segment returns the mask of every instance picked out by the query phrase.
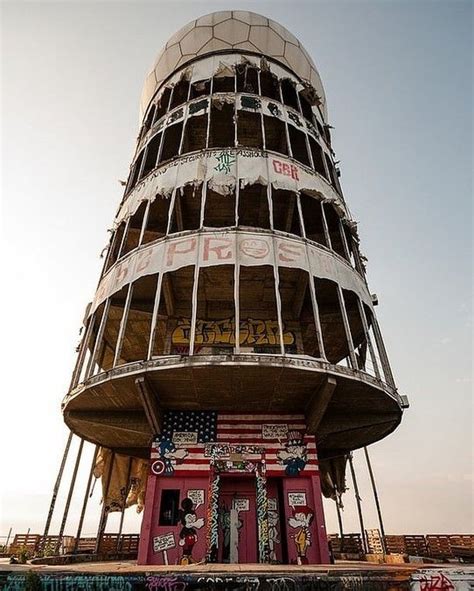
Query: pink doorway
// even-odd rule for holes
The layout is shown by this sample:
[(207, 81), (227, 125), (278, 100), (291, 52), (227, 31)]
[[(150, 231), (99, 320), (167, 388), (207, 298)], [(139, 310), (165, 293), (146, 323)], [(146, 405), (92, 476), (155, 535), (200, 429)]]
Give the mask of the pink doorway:
[(258, 563), (257, 548), (257, 530), (255, 478), (249, 477), (223, 477), (221, 481), (219, 500), (219, 544), (218, 561), (222, 563)]

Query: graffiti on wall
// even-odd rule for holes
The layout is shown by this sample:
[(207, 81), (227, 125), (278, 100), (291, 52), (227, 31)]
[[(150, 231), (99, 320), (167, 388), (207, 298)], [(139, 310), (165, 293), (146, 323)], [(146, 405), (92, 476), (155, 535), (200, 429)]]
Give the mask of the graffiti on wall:
[(207, 547), (207, 558), (208, 562), (217, 562), (218, 541), (219, 523), (219, 488), (220, 478), (219, 474), (213, 474), (210, 480), (208, 498), (207, 516), (208, 522), (206, 545)]
[(279, 524), (280, 520), (278, 510), (278, 503), (276, 498), (268, 497), (268, 540), (269, 556), (270, 562), (277, 562), (277, 558), (276, 547), (281, 543), (279, 531)]
[(268, 511), (267, 484), (266, 477), (264, 471), (256, 469), (256, 503), (257, 519), (258, 541), (258, 546), (259, 562), (263, 563), (267, 563), (269, 559), (269, 534)]
[(198, 540), (198, 531), (203, 527), (205, 522), (204, 518), (198, 518), (195, 510), (196, 508), (192, 500), (187, 496), (181, 503), (181, 509), (179, 515), (179, 520), (182, 526), (179, 535), (179, 544), (182, 548), (182, 555), (178, 564), (184, 565), (188, 565), (196, 562), (193, 556), (193, 549)]
[(308, 460), (308, 453), (307, 446), (301, 433), (297, 431), (290, 431), (288, 434), (286, 444), (285, 442), (284, 447), (278, 454), (278, 458), (285, 467), (285, 472), (287, 476), (298, 476), (302, 470), (304, 470)]
[(308, 547), (311, 545), (311, 537), (310, 526), (314, 518), (314, 510), (306, 505), (298, 505), (293, 507), (292, 512), (292, 516), (287, 520), (290, 527), (297, 531), (292, 536), (295, 542), (297, 554), (297, 565), (308, 564), (308, 560), (306, 556)]
[[(241, 346), (280, 345), (280, 337), (278, 320), (249, 319), (240, 321), (239, 342)], [(235, 345), (235, 322), (233, 317), (221, 320), (196, 320), (195, 344), (211, 346), (224, 345)], [(172, 334), (171, 340), (173, 345), (190, 345), (191, 322), (189, 318), (180, 318)], [(294, 332), (286, 330), (283, 325), (283, 345), (292, 345), (296, 341)]]
[(152, 446), (152, 457), (151, 470), (153, 474), (157, 475), (173, 476), (175, 469), (175, 465), (183, 460), (188, 455), (188, 451), (182, 448), (178, 448), (174, 442), (167, 437), (162, 437), (155, 441)]

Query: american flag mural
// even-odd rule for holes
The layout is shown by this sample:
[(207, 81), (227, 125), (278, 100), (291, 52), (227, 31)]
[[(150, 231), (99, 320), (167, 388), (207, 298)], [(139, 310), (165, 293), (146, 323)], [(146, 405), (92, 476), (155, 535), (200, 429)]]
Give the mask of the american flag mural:
[(315, 438), (305, 434), (306, 427), (304, 416), (300, 414), (241, 414), (219, 413), (211, 411), (169, 411), (165, 413), (163, 429), (160, 437), (152, 443), (151, 470), (155, 475), (201, 475), (210, 470), (211, 462), (217, 471), (253, 471), (256, 465), (266, 465), (267, 476), (283, 476), (313, 475), (318, 471)]

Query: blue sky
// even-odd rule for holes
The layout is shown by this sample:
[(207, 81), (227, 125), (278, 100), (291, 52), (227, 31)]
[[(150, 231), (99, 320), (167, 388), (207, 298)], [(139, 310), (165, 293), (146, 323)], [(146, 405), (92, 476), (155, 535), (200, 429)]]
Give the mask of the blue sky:
[[(66, 434), (59, 406), (68, 386), (83, 312), (93, 295), (101, 265), (100, 257), (121, 195), (118, 179), (126, 178), (138, 128), (138, 104), (144, 77), (165, 40), (190, 20), (218, 9), (248, 9), (275, 19), (297, 36), (313, 57), (325, 85), (334, 146), (340, 165), (346, 199), (359, 226), (362, 249), (367, 256), (370, 289), (379, 295), (378, 314), (400, 392), (409, 396), (411, 406), (397, 432), (371, 448), (388, 533), (472, 532), (472, 130), (472, 2), (451, 1), (211, 2), (2, 2), (2, 107), (3, 335), (3, 391), (2, 465), (1, 536), (13, 525), (15, 531), (41, 531)], [(355, 454), (368, 528), (377, 526), (370, 490), (361, 454)], [(356, 531), (357, 521), (351, 490), (344, 515), (347, 530)], [(334, 507), (326, 504), (329, 531), (337, 530)], [(85, 529), (95, 530), (97, 513), (91, 508)], [(126, 529), (137, 532), (138, 520), (127, 514)], [(71, 512), (71, 524), (75, 519), (78, 507)]]

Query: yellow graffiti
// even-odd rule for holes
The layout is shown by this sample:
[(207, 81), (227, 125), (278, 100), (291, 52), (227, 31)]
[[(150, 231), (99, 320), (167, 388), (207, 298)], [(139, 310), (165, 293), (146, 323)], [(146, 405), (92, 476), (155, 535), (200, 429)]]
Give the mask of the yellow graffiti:
[[(232, 318), (221, 320), (196, 320), (195, 345), (235, 345), (235, 322)], [(240, 321), (240, 334), (239, 339), (240, 345), (280, 345), (278, 322), (273, 320), (258, 320), (250, 319)], [(172, 345), (189, 345), (190, 341), (191, 326), (190, 319), (181, 318), (172, 334)], [(287, 331), (283, 328), (283, 345), (291, 345), (295, 343), (295, 336), (293, 332)]]

